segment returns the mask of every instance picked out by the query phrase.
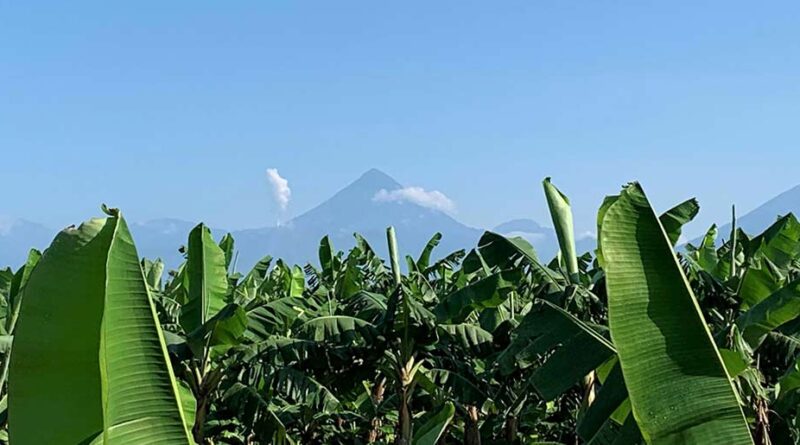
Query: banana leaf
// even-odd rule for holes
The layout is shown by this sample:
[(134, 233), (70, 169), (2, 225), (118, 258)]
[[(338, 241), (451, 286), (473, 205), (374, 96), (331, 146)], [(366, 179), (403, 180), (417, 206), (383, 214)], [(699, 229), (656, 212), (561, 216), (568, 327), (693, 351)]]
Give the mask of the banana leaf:
[(9, 381), (9, 431), (11, 441), (16, 444), (186, 444), (190, 441), (163, 337), (130, 233), (125, 222), (116, 210), (108, 210), (109, 218), (91, 220), (76, 228), (68, 228), (58, 235), (33, 271), (27, 284), (14, 342)]
[(644, 438), (649, 444), (745, 445), (753, 442), (736, 393), (691, 289), (672, 249), (672, 244), (640, 186), (635, 183), (626, 187), (619, 196), (606, 202), (600, 214), (600, 245), (605, 270), (609, 310), (609, 325), (630, 399), (633, 414)]

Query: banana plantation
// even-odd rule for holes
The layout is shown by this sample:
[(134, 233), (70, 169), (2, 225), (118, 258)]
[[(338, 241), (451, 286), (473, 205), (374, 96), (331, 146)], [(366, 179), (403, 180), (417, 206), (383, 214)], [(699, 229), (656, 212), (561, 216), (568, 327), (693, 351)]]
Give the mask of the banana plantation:
[[(266, 256), (249, 271), (236, 270), (236, 246), (230, 234), (216, 241), (202, 223), (188, 234), (181, 267), (168, 272), (158, 259), (141, 259), (121, 212), (104, 207), (106, 216), (63, 230), (43, 253), (33, 250), (20, 268), (0, 270), (0, 398), (1, 440), (13, 445), (178, 444), (397, 444), (401, 445), (494, 444), (632, 445), (636, 444), (785, 445), (800, 443), (800, 223), (789, 213), (757, 235), (736, 228), (719, 236), (713, 226), (698, 246), (679, 243), (682, 227), (699, 213), (693, 198), (661, 213), (654, 211), (640, 185), (634, 182), (603, 202), (597, 217), (598, 243), (594, 252), (576, 252), (570, 201), (548, 179), (542, 183), (561, 251), (556, 259), (539, 258), (529, 242), (486, 231), (472, 250), (436, 252), (441, 235), (435, 233), (421, 252), (398, 252), (395, 229), (388, 228), (386, 240), (368, 240), (355, 233), (354, 248), (339, 252), (326, 236), (320, 241), (318, 262), (300, 267)], [(375, 254), (374, 243), (388, 243), (388, 259)]]

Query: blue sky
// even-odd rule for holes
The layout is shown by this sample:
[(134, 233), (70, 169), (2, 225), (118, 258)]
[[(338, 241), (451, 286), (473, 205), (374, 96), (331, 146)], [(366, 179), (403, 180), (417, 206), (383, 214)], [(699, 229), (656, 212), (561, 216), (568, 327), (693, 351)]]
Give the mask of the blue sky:
[[(173, 216), (233, 229), (263, 226), (309, 209), (371, 167), (382, 169), (406, 185), (441, 191), (455, 202), (457, 218), (474, 226), (492, 226), (510, 218), (529, 217), (548, 223), (540, 182), (548, 175), (572, 198), (578, 231), (591, 230), (601, 199), (632, 179), (641, 181), (657, 208), (664, 209), (685, 198), (697, 196), (703, 206), (694, 234), (715, 220), (727, 218), (732, 201), (745, 211), (800, 182), (797, 117), (800, 113), (800, 2), (701, 2), (467, 2), (463, 1), (335, 2), (9, 2), (0, 3), (0, 185), (4, 192), (0, 215), (21, 217), (59, 228), (97, 214), (101, 201), (121, 207), (132, 221)], [(276, 168), (289, 182), (293, 196), (283, 216), (271, 196), (265, 169)]]

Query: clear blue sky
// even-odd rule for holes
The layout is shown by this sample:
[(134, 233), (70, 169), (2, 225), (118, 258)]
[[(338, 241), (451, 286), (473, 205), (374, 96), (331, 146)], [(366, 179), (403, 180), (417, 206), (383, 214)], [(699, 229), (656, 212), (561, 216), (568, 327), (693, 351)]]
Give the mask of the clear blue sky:
[(372, 166), (380, 168), (403, 183), (441, 191), (456, 202), (458, 219), (474, 226), (489, 226), (517, 216), (548, 222), (539, 181), (548, 174), (572, 199), (579, 231), (591, 229), (600, 200), (630, 180), (640, 179), (655, 205), (663, 209), (687, 197), (698, 196), (703, 208), (697, 229), (727, 215), (732, 201), (745, 211), (799, 182), (800, 2), (596, 2), (376, 1), (258, 2), (0, 2), (0, 7), (0, 214), (60, 227), (97, 214), (101, 201), (122, 207), (132, 221), (174, 216), (232, 229), (268, 225), (278, 218), (264, 170), (277, 167), (292, 189), (289, 216), (307, 210)]

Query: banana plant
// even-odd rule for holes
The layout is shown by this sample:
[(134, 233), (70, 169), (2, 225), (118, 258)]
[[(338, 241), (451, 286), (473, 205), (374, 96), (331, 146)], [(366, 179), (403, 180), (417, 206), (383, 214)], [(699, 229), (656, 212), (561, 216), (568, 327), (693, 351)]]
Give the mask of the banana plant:
[[(792, 390), (784, 391), (783, 376), (789, 374), (796, 359), (800, 335), (800, 321), (798, 317), (798, 299), (800, 295), (797, 279), (796, 256), (780, 261), (773, 248), (777, 239), (792, 239), (795, 228), (790, 214), (779, 219), (759, 235), (751, 237), (740, 229), (732, 230), (731, 238), (716, 247), (716, 227), (711, 228), (698, 247), (688, 245), (684, 262), (692, 287), (697, 289), (701, 307), (715, 336), (716, 344), (722, 349), (724, 360), (735, 365), (731, 373), (748, 417), (754, 419), (751, 427), (756, 443), (795, 443), (800, 436), (800, 432), (792, 423), (797, 414), (791, 404)], [(755, 304), (748, 303), (747, 295), (753, 296), (752, 289), (775, 289)], [(764, 264), (770, 264), (771, 273), (762, 273)], [(779, 268), (774, 265), (776, 261), (784, 265)], [(748, 286), (741, 279), (748, 276)]]
[[(35, 249), (31, 249), (24, 265), (17, 270), (13, 275), (8, 271), (6, 282), (7, 286), (3, 296), (6, 311), (1, 328), (3, 333), (0, 337), (2, 344), (2, 361), (0, 365), (0, 405), (7, 406), (7, 381), (11, 360), (11, 354), (14, 336), (26, 285), (31, 274), (41, 257), (41, 252)], [(4, 425), (7, 418), (7, 413), (2, 415)]]
[(70, 227), (59, 234), (31, 272), (25, 287), (15, 334), (9, 381), (9, 433), (11, 442), (18, 444), (73, 443), (109, 444), (118, 443), (141, 444), (190, 444), (191, 440), (184, 421), (184, 415), (161, 331), (129, 230), (118, 210), (103, 207), (108, 217), (89, 220), (78, 227)]
[(205, 426), (213, 396), (226, 372), (219, 359), (225, 352), (240, 341), (246, 330), (248, 320), (244, 308), (233, 302), (233, 294), (228, 274), (234, 243), (232, 237), (226, 236), (219, 245), (214, 242), (210, 230), (203, 224), (198, 224), (190, 233), (188, 238), (187, 259), (178, 276), (179, 283), (173, 290), (174, 299), (180, 303), (179, 324), (183, 337), (176, 343), (185, 345), (189, 353), (188, 359), (181, 363), (184, 378), (188, 385), (195, 401), (194, 423), (192, 427), (193, 438), (199, 444), (205, 444)]
[(606, 276), (609, 310), (609, 326), (630, 400), (632, 413), (645, 440), (652, 444), (752, 444), (753, 440), (730, 377), (678, 260), (672, 250), (672, 243), (640, 186), (635, 183), (626, 187), (621, 194), (606, 201), (599, 216), (600, 228), (599, 246)]
[[(183, 413), (155, 416), (182, 431), (181, 443), (275, 444), (514, 444), (747, 443), (789, 445), (800, 438), (797, 407), (800, 400), (800, 316), (800, 225), (791, 214), (782, 216), (762, 233), (751, 237), (737, 225), (718, 247), (714, 226), (699, 246), (680, 246), (683, 227), (700, 211), (696, 200), (687, 200), (656, 217), (639, 187), (633, 185), (603, 203), (598, 221), (599, 244), (594, 256), (576, 251), (569, 200), (548, 178), (542, 183), (561, 251), (554, 260), (541, 259), (528, 241), (486, 231), (473, 249), (437, 255), (442, 235), (436, 232), (414, 257), (399, 254), (393, 229), (386, 232), (390, 256), (382, 260), (363, 236), (355, 234), (352, 249), (337, 252), (327, 236), (320, 241), (318, 264), (294, 265), (266, 256), (244, 275), (237, 273), (235, 240), (228, 234), (217, 243), (203, 224), (191, 230), (184, 264), (167, 274), (161, 260), (126, 261), (125, 276), (143, 287), (154, 327), (161, 326), (162, 361), (173, 395), (164, 398)], [(135, 298), (134, 285), (123, 292), (77, 292), (80, 283), (107, 286), (80, 259), (109, 243), (105, 258), (118, 257), (121, 248), (95, 232), (73, 229), (73, 250), (55, 242), (36, 266), (36, 253), (20, 271), (0, 270), (0, 358), (10, 365), (8, 411), (0, 399), (0, 423), (9, 414), (12, 441), (26, 443), (24, 434), (48, 434), (25, 431), (21, 420), (28, 399), (18, 396), (42, 387), (57, 395), (52, 383), (32, 383), (43, 376), (16, 366), (21, 345), (44, 347), (31, 333), (52, 307), (81, 321), (100, 310), (102, 320), (110, 320), (112, 303)], [(86, 443), (116, 442), (116, 405), (103, 405), (99, 427)], [(53, 354), (63, 365), (78, 343), (67, 334)], [(98, 348), (118, 331), (100, 323)], [(89, 295), (98, 307), (72, 308)], [(47, 411), (58, 429), (64, 426), (54, 411)], [(21, 307), (18, 324), (11, 322), (16, 306)], [(151, 353), (135, 355), (151, 361), (160, 356)], [(77, 378), (73, 369), (65, 367), (67, 380)], [(106, 384), (114, 393), (118, 381), (111, 378)], [(115, 234), (123, 234), (122, 222), (116, 222)], [(28, 304), (34, 321), (25, 323)], [(61, 322), (41, 328), (51, 333)], [(56, 299), (65, 292), (74, 298)]]

